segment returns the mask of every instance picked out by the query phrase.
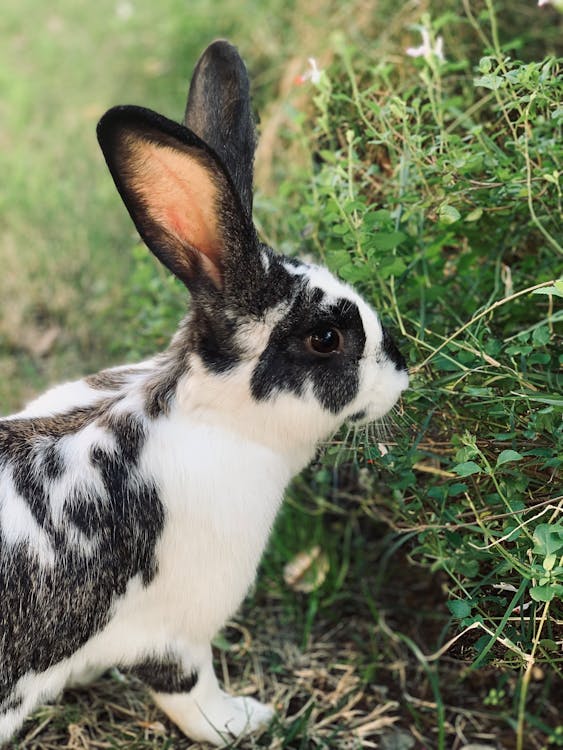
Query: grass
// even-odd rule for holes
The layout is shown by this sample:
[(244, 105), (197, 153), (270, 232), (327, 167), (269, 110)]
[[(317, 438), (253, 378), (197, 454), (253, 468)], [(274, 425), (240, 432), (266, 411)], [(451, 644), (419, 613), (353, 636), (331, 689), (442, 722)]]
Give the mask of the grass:
[[(528, 2), (395, 4), (269, 3), (223, 3), (221, 18), (210, 18), (205, 3), (166, 2), (157, 9), (147, 3), (119, 6), (103, 0), (94, 13), (67, 3), (55, 14), (30, 0), (4, 13), (2, 143), (10, 189), (0, 196), (3, 231), (0, 241), (2, 315), (0, 322), (0, 410), (7, 412), (49, 381), (78, 375), (123, 358), (137, 359), (164, 346), (184, 305), (183, 294), (134, 243), (129, 225), (97, 153), (93, 133), (96, 118), (109, 105), (129, 99), (178, 118), (192, 60), (209, 39), (225, 33), (238, 43), (250, 64), (262, 117), (257, 212), (264, 236), (282, 251), (319, 255), (337, 274), (358, 286), (393, 327), (411, 366), (412, 387), (386, 426), (336, 440), (292, 487), (261, 569), (258, 584), (238, 619), (217, 641), (217, 667), (228, 685), (275, 701), (281, 720), (262, 737), (240, 746), (282, 748), (461, 748), (471, 743), (500, 748), (549, 748), (563, 745), (560, 711), (562, 626), (561, 365), (561, 161), (560, 13)], [(33, 717), (16, 746), (22, 750), (68, 747), (188, 748), (135, 683), (114, 675)], [(423, 26), (434, 44), (443, 36), (445, 57), (406, 57), (404, 49), (419, 46)], [(317, 83), (294, 84), (312, 54), (324, 72)], [(297, 575), (285, 569), (301, 553)]]

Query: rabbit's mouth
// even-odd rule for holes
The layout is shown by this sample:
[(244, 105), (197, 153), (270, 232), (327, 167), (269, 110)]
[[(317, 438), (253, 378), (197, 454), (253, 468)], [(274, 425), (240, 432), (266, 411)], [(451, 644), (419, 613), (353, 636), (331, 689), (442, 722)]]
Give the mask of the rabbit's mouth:
[(386, 412), (382, 414), (380, 409), (374, 408), (371, 404), (366, 408), (355, 412), (346, 418), (345, 422), (355, 427), (360, 427), (376, 421), (382, 417)]
[(356, 424), (360, 424), (366, 421), (369, 421), (369, 415), (367, 409), (363, 409), (347, 417), (347, 421)]
[(395, 381), (390, 392), (375, 399), (370, 399), (366, 404), (365, 400), (363, 408), (355, 410), (349, 415), (344, 418), (346, 422), (355, 426), (359, 426), (373, 422), (381, 418), (391, 410), (399, 400), (401, 393), (407, 389), (409, 380), (407, 370), (399, 372), (400, 378), (395, 377)]

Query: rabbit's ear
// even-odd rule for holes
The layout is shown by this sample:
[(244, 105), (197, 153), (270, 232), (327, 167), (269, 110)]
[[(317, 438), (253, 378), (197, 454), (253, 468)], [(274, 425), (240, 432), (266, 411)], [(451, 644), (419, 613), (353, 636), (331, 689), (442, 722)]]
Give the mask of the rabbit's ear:
[(234, 183), (247, 216), (252, 216), (253, 165), (256, 137), (251, 105), (249, 80), (246, 68), (235, 47), (221, 40), (211, 44), (200, 57), (192, 77), (184, 119), (184, 124), (212, 148), (222, 161)]
[(254, 246), (255, 232), (251, 221), (242, 210), (239, 197), (230, 177), (211, 149), (193, 132), (149, 110), (132, 106), (111, 108), (103, 117), (98, 126), (98, 139), (116, 186), (141, 236), (153, 253), (179, 278), (191, 289), (207, 277), (219, 289), (223, 287), (225, 266), (240, 263), (240, 256)]

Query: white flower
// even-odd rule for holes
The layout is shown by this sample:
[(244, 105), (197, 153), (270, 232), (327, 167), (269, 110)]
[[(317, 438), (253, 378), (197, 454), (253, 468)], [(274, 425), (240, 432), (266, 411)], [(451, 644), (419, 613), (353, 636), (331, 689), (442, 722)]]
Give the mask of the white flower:
[(319, 69), (317, 64), (316, 59), (311, 57), (312, 58), (308, 58), (309, 68), (304, 74), (298, 76), (297, 81), (299, 83), (303, 83), (309, 79), (313, 84), (317, 84), (320, 82), (323, 71)]
[(446, 62), (443, 51), (443, 38), (438, 36), (433, 45), (430, 35), (430, 31), (424, 27), (421, 29), (422, 43), (419, 47), (410, 47), (406, 49), (406, 55), (413, 57), (423, 57), (427, 60), (435, 57), (442, 62)]

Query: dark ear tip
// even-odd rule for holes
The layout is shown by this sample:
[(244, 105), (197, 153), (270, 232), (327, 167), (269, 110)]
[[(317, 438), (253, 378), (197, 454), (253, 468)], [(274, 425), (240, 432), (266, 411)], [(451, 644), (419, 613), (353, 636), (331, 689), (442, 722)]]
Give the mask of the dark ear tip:
[(203, 146), (199, 138), (193, 133), (181, 125), (166, 118), (146, 108), (134, 105), (120, 105), (109, 109), (102, 117), (97, 126), (97, 135), (100, 146), (105, 153), (115, 145), (123, 134), (130, 133), (142, 138), (163, 141), (167, 139), (174, 143), (178, 143), (190, 146), (195, 145), (199, 147)]
[(242, 59), (236, 47), (226, 40), (224, 39), (218, 39), (213, 42), (205, 49), (200, 58), (200, 61), (204, 59), (218, 63), (234, 64), (238, 64), (242, 63)]
[(134, 105), (119, 105), (111, 108), (103, 115), (99, 121), (96, 129), (98, 140), (101, 144), (106, 142), (119, 130), (124, 127), (131, 126), (134, 122), (138, 122), (139, 116), (142, 112), (143, 108), (132, 106)]
[(208, 81), (210, 76), (212, 81), (221, 83), (231, 80), (238, 80), (244, 88), (248, 89), (248, 73), (244, 62), (236, 47), (222, 38), (211, 43), (204, 51), (201, 55), (197, 63), (195, 72), (205, 71), (203, 75)]
[(101, 118), (97, 125), (96, 131), (98, 142), (105, 152), (105, 147), (114, 141), (116, 135), (126, 122), (127, 118), (127, 107), (121, 106), (115, 106), (107, 111)]

